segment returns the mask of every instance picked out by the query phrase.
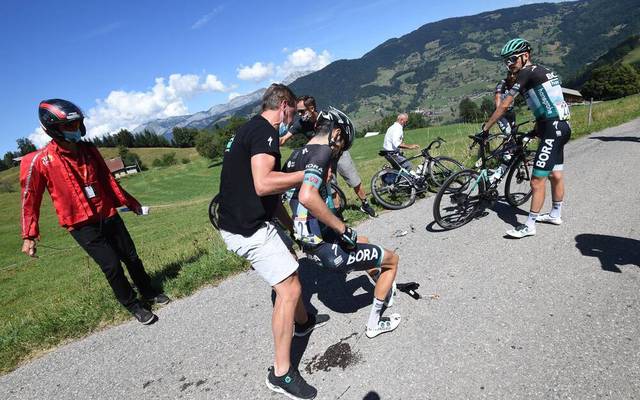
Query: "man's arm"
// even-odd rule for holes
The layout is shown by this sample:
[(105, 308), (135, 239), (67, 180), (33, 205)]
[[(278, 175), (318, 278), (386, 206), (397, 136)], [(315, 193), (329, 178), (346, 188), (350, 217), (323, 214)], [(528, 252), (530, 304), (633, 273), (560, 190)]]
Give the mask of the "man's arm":
[(282, 146), (294, 135), (290, 132), (287, 132), (287, 133), (279, 138), (279, 145)]
[(333, 213), (327, 206), (325, 202), (320, 195), (318, 189), (313, 182), (309, 182), (306, 178), (301, 187), (298, 197), (300, 202), (309, 212), (311, 214), (321, 222), (335, 231), (336, 233), (341, 234), (345, 231), (346, 225), (337, 217)]
[(487, 122), (483, 126), (483, 131), (488, 132), (493, 125), (506, 113), (513, 102), (514, 98), (510, 93), (501, 101), (499, 106), (496, 107), (496, 109)]
[(40, 153), (36, 153), (33, 158), (26, 158), (22, 160), (20, 167), (21, 199), (21, 215), (22, 237), (23, 241), (22, 252), (32, 257), (35, 257), (36, 251), (36, 244), (35, 240), (39, 237), (39, 215), (42, 198), (46, 185), (46, 178), (43, 176), (37, 163)]
[(251, 156), (251, 167), (255, 191), (258, 196), (264, 196), (282, 193), (291, 188), (300, 185), (304, 176), (304, 172), (300, 171), (289, 173), (278, 172), (273, 170), (275, 166), (276, 159), (273, 155), (266, 153), (261, 153)]
[(109, 182), (112, 187), (116, 187), (118, 190), (113, 190), (117, 200), (120, 204), (124, 205), (138, 215), (142, 215), (142, 208), (137, 199), (126, 191), (113, 176), (100, 152), (96, 147), (92, 147), (91, 150), (96, 160), (102, 177)]
[(419, 147), (419, 145), (415, 144), (406, 144), (403, 142), (398, 145), (398, 148), (407, 149), (418, 149)]

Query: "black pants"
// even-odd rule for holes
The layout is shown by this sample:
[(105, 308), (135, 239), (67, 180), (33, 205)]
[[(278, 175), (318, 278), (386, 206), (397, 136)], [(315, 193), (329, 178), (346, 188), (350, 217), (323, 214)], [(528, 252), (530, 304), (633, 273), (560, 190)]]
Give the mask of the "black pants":
[(133, 242), (120, 216), (116, 215), (101, 222), (83, 226), (70, 232), (79, 245), (89, 254), (100, 267), (113, 290), (117, 299), (121, 304), (129, 309), (138, 302), (135, 292), (126, 277), (120, 261), (125, 264), (131, 278), (143, 297), (148, 298), (154, 297), (157, 293), (152, 287), (149, 275), (145, 272), (142, 262), (138, 256)]

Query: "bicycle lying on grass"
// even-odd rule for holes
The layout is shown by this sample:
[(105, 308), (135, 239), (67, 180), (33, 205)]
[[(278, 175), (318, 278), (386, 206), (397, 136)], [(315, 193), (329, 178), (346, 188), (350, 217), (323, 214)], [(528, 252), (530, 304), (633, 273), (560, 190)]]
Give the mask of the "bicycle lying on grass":
[[(480, 158), (476, 164), (477, 170), (471, 169), (465, 169), (448, 178), (438, 192), (434, 200), (433, 213), (436, 223), (444, 229), (454, 229), (466, 224), (484, 208), (493, 206), (499, 197), (498, 186), (506, 175), (505, 188), (505, 198), (509, 204), (515, 207), (522, 205), (531, 198), (531, 191), (530, 182), (535, 151), (527, 149), (527, 144), (531, 140), (530, 131), (526, 134), (518, 134), (518, 127), (527, 123), (528, 121), (517, 125), (511, 134), (498, 138), (502, 142), (492, 151), (488, 151), (487, 143), (488, 139), (496, 139), (496, 136), (487, 136), (481, 133), (468, 136), (473, 140), (470, 149), (477, 144), (480, 146)], [(493, 159), (501, 160), (501, 164), (496, 171), (490, 172), (486, 165)]]
[(409, 171), (393, 157), (398, 155), (400, 151), (380, 151), (379, 155), (384, 157), (391, 165), (385, 166), (371, 178), (371, 191), (376, 201), (383, 207), (396, 210), (408, 207), (414, 203), (416, 196), (429, 190), (437, 190), (451, 175), (464, 169), (463, 164), (452, 158), (444, 156), (433, 157), (429, 152), (433, 146), (436, 150), (445, 140), (438, 137), (417, 155), (406, 160), (410, 161), (422, 157), (423, 159), (416, 172)]

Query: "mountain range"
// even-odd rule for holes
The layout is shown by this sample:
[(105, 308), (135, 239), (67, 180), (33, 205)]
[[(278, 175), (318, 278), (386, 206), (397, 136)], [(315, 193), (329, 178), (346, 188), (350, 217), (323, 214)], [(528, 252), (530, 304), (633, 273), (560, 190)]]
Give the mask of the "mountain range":
[[(235, 97), (228, 102), (223, 104), (216, 105), (207, 110), (188, 115), (177, 116), (161, 119), (152, 120), (140, 125), (133, 130), (134, 134), (148, 130), (155, 132), (156, 134), (163, 135), (170, 141), (172, 137), (172, 129), (176, 127), (203, 129), (213, 125), (227, 118), (247, 104), (255, 104), (260, 101), (266, 88), (261, 88), (248, 94)], [(282, 81), (287, 85), (299, 78), (313, 71), (299, 71), (289, 75)]]
[[(296, 94), (309, 94), (315, 97), (320, 108), (330, 105), (343, 109), (354, 119), (357, 125), (367, 125), (384, 116), (402, 111), (422, 111), (443, 121), (456, 118), (458, 103), (465, 97), (476, 99), (490, 95), (495, 85), (507, 72), (499, 57), (500, 50), (504, 43), (513, 37), (524, 37), (533, 45), (532, 60), (557, 71), (564, 82), (573, 79), (591, 63), (631, 36), (640, 33), (640, 0), (583, 0), (571, 2), (531, 4), (481, 13), (476, 15), (452, 18), (426, 24), (402, 37), (389, 39), (357, 59), (334, 61), (322, 69), (295, 79), (290, 86)], [(211, 125), (231, 114), (247, 116), (258, 111), (261, 91), (243, 97), (233, 108), (229, 104), (219, 115), (207, 110), (208, 117), (197, 120), (199, 124), (207, 122)], [(202, 113), (197, 113), (178, 123), (195, 124), (190, 119)], [(170, 119), (163, 121), (164, 126), (169, 126), (174, 122)]]

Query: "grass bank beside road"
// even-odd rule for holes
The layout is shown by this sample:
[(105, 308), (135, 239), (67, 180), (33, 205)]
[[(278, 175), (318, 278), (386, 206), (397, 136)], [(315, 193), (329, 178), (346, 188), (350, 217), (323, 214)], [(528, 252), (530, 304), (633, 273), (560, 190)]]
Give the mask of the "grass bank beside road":
[[(122, 322), (131, 317), (118, 304), (100, 270), (75, 243), (68, 233), (59, 227), (48, 196), (43, 201), (40, 226), (42, 234), (38, 259), (29, 259), (20, 253), (19, 192), (0, 193), (0, 372), (7, 373), (22, 362), (70, 339), (81, 337), (106, 326)], [(152, 160), (167, 152), (176, 151), (176, 159), (188, 158), (192, 162), (163, 168), (152, 168), (144, 173), (123, 178), (122, 185), (143, 203), (152, 207), (150, 215), (143, 217), (122, 213), (147, 269), (158, 284), (172, 297), (186, 296), (206, 284), (213, 284), (248, 267), (242, 260), (226, 252), (219, 236), (208, 223), (207, 204), (218, 189), (220, 166), (198, 157), (192, 149), (134, 149), (150, 167)], [(640, 96), (631, 96), (624, 99), (594, 104), (592, 126), (587, 126), (588, 106), (572, 107), (573, 138), (640, 117)], [(456, 124), (405, 132), (405, 141), (425, 146), (440, 135), (448, 142), (436, 153), (462, 159), (470, 158), (467, 135), (478, 132), (478, 124)], [(357, 140), (351, 154), (357, 165), (367, 191), (372, 176), (386, 161), (377, 155), (384, 137), (383, 133), (379, 136)], [(0, 181), (17, 185), (17, 168), (0, 172)], [(347, 220), (352, 223), (364, 218), (363, 214), (352, 208), (346, 211)], [(352, 205), (356, 204), (354, 192), (340, 182)], [(105, 157), (115, 155), (115, 149), (105, 149)], [(284, 158), (291, 152), (285, 148)]]

